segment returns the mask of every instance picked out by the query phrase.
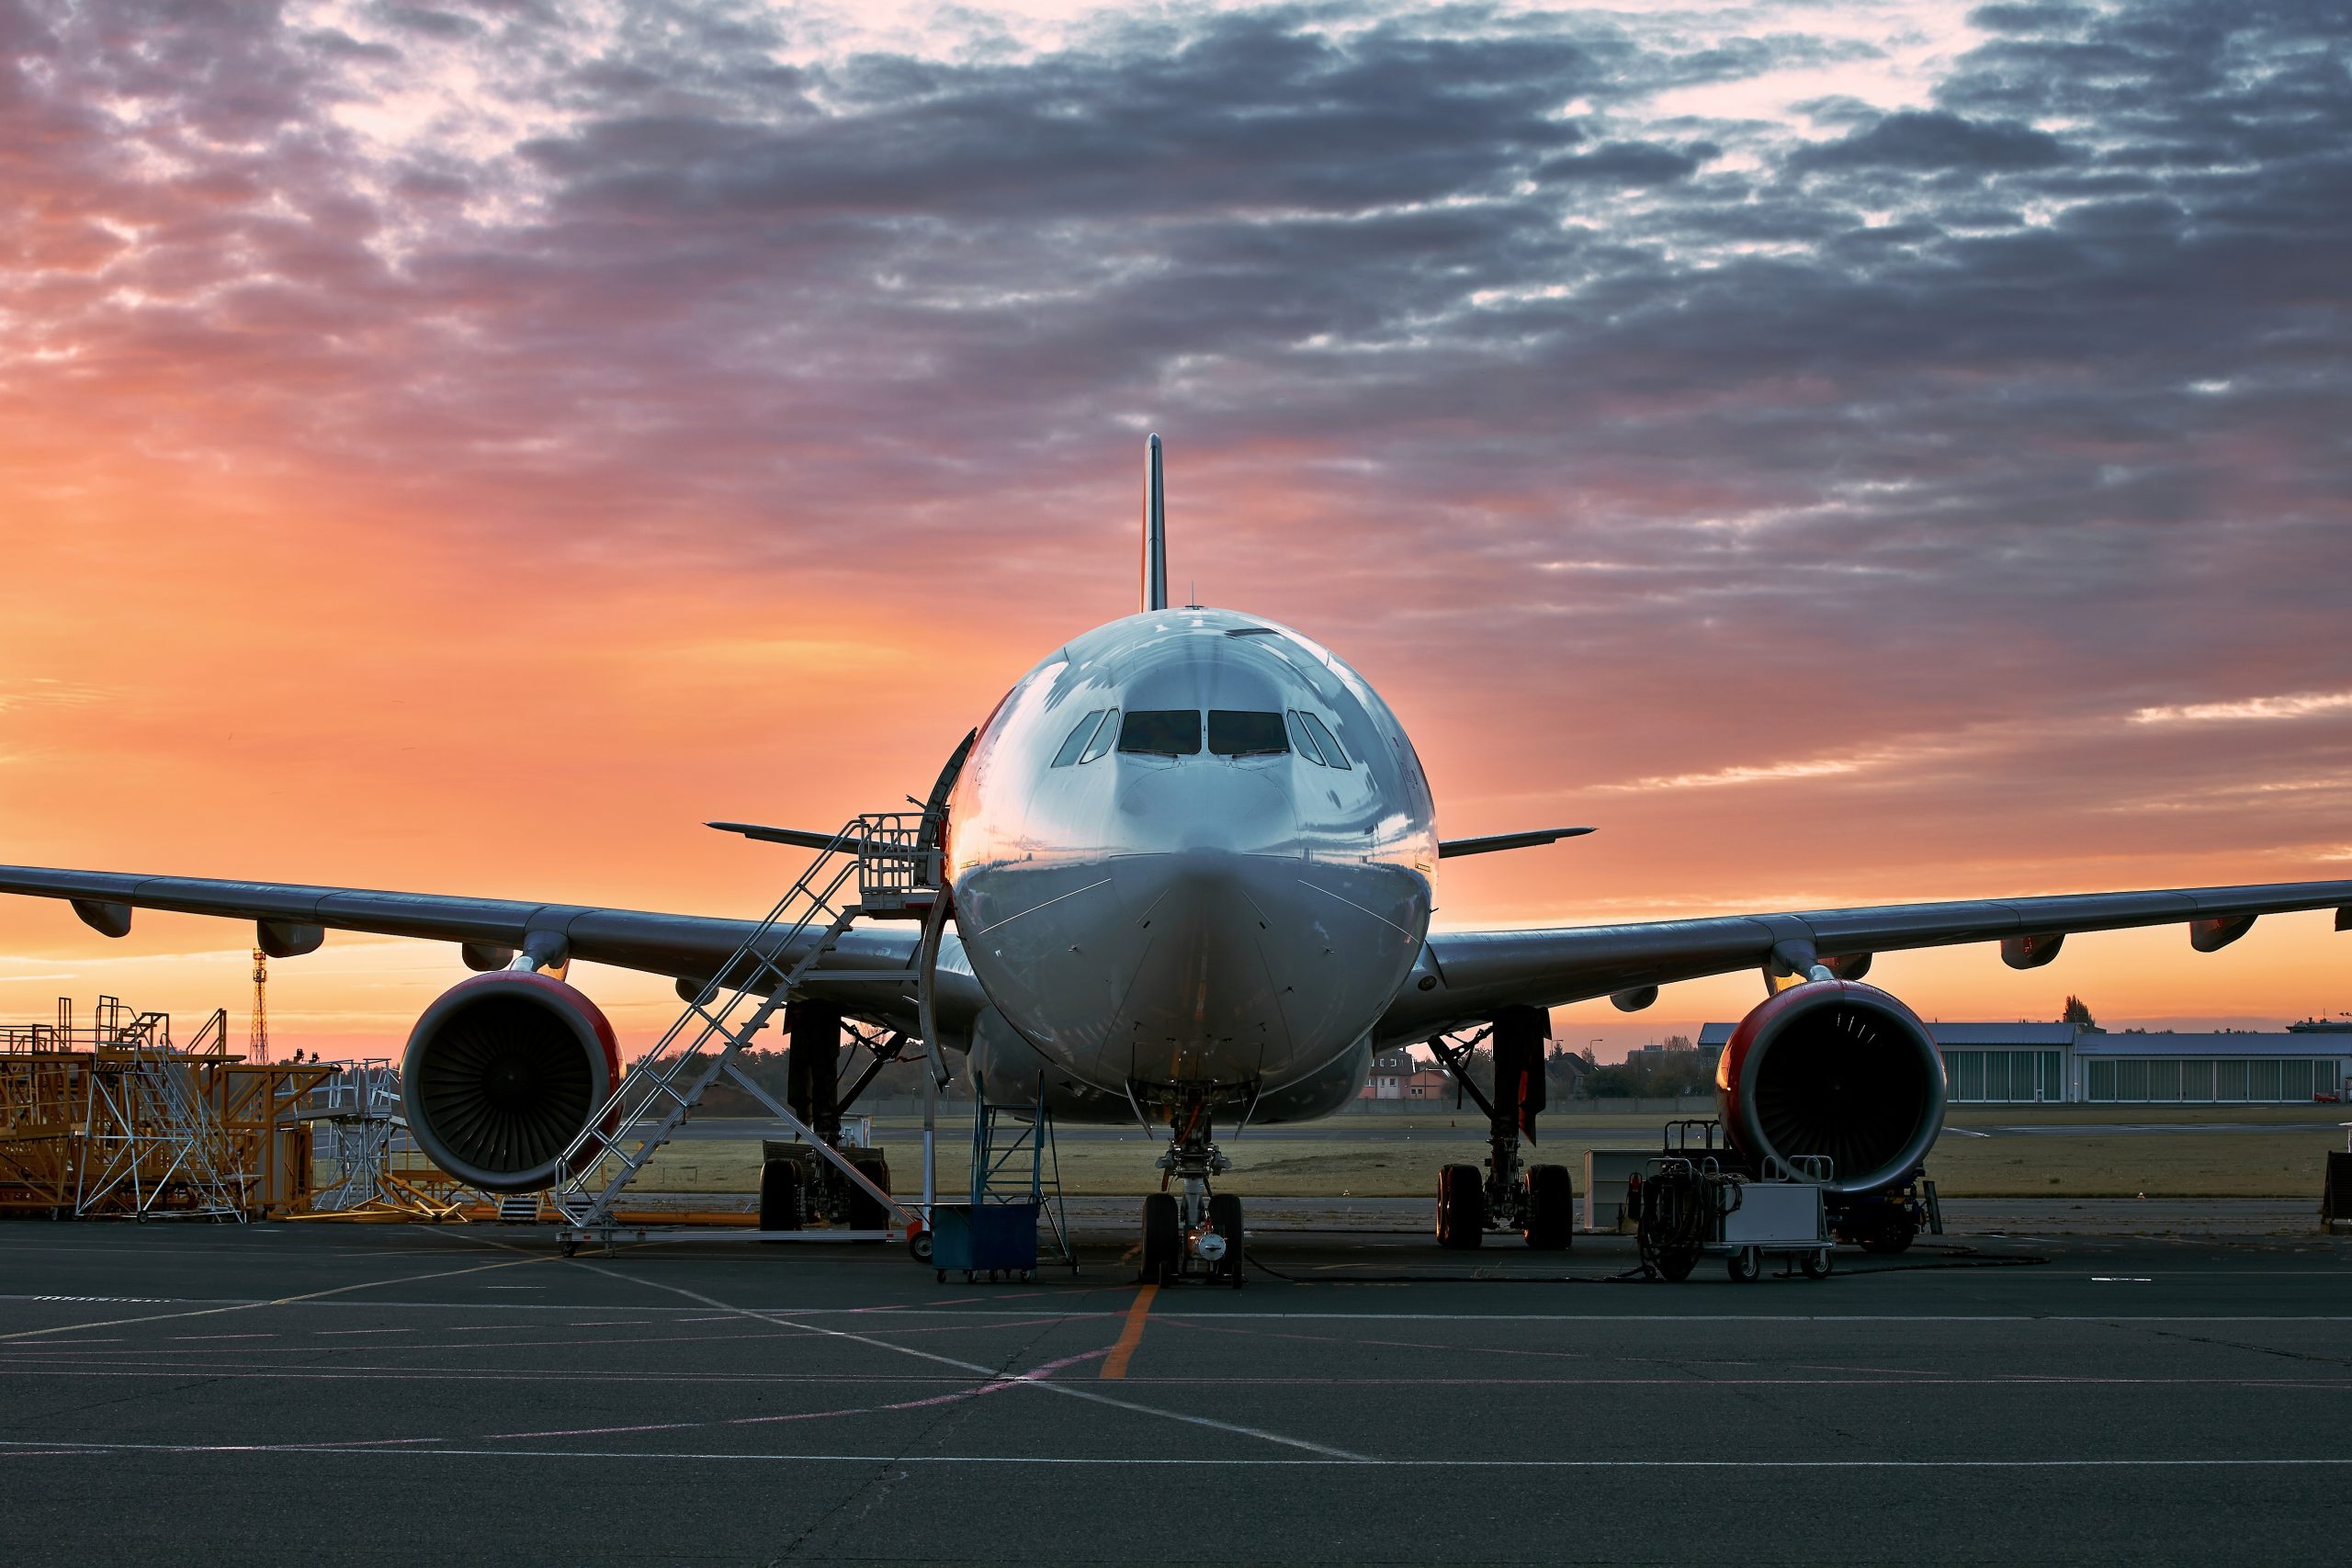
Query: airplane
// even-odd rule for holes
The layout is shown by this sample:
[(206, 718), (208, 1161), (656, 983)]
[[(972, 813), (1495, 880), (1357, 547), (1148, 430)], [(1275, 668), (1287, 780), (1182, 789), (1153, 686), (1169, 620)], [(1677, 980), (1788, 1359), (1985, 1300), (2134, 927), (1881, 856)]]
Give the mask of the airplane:
[[(1437, 1240), (1459, 1248), (1512, 1231), (1539, 1249), (1569, 1245), (1573, 1192), (1566, 1169), (1522, 1158), (1541, 1109), (1549, 1008), (1605, 996), (1634, 1012), (1674, 982), (1754, 968), (1769, 994), (1738, 1025), (1716, 1067), (1716, 1098), (1731, 1156), (1754, 1163), (1822, 1161), (1843, 1235), (1890, 1249), (1907, 1243), (1917, 1218), (1905, 1194), (1943, 1126), (1944, 1069), (1928, 1029), (1898, 998), (1863, 980), (1879, 952), (1991, 942), (2013, 968), (2047, 964), (2074, 932), (2184, 923), (2195, 951), (2216, 951), (2266, 915), (2334, 908), (2336, 930), (2352, 929), (2352, 880), (2084, 894), (1520, 930), (1431, 931), (1436, 874), (1445, 858), (1529, 849), (1591, 830), (1574, 827), (1450, 840), (1440, 836), (1430, 787), (1399, 716), (1355, 670), (1301, 631), (1238, 611), (1170, 604), (1162, 443), (1148, 440), (1138, 610), (1059, 644), (1019, 679), (952, 761), (934, 793), (948, 923), (936, 939), (932, 1030), (996, 1104), (1046, 1107), (1062, 1119), (1166, 1129), (1163, 1190), (1144, 1200), (1140, 1247), (1147, 1279), (1202, 1271), (1239, 1283), (1242, 1213), (1214, 1130), (1321, 1118), (1355, 1099), (1377, 1049), (1450, 1042), (1485, 1031), (1494, 1068), (1487, 1162), (1445, 1168), (1437, 1198)], [(407, 1043), (402, 1075), (410, 1129), (437, 1164), (487, 1191), (546, 1190), (562, 1154), (606, 1107), (620, 1059), (611, 1025), (567, 977), (573, 959), (669, 976), (690, 1000), (756, 936), (755, 921), (445, 895), (0, 866), (0, 892), (63, 898), (93, 930), (121, 938), (137, 908), (249, 919), (273, 956), (312, 951), (330, 929), (457, 942), (474, 975), (431, 1004)], [(789, 998), (792, 1052), (830, 1075), (842, 1020), (910, 1033), (923, 1021), (909, 983), (923, 941), (901, 924), (844, 931)], [(826, 849), (837, 834), (724, 822), (747, 837)]]

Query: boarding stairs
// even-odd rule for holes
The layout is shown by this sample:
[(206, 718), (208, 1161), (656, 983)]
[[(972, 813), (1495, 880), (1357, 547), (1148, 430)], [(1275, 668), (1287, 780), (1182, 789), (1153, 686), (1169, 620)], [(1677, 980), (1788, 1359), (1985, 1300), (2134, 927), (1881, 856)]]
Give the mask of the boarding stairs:
[[(731, 1079), (902, 1224), (917, 1219), (752, 1078), (738, 1057), (809, 977), (820, 973), (843, 936), (862, 919), (922, 919), (926, 935), (918, 976), (926, 1035), (930, 1035), (930, 987), (945, 901), (941, 895), (937, 833), (924, 831), (930, 812), (864, 814), (849, 820), (709, 980), (693, 995), (675, 1021), (638, 1061), (559, 1157), (550, 1201), (561, 1220), (560, 1239), (568, 1252), (592, 1238), (608, 1245), (622, 1228), (615, 1220), (616, 1205), (629, 1186), (690, 1117), (706, 1091), (723, 1076)], [(936, 1043), (926, 1040), (934, 1076), (944, 1077)], [(888, 1233), (835, 1233), (834, 1239), (880, 1239)], [(774, 1233), (778, 1239), (799, 1239), (809, 1233)], [(659, 1239), (632, 1226), (633, 1239)]]

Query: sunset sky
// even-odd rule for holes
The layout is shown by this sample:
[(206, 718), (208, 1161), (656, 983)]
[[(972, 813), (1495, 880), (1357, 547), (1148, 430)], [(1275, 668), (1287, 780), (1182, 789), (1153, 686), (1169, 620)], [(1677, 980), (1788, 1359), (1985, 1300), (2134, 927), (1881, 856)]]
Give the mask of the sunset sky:
[[(1555, 924), (1925, 898), (2352, 875), (2352, 33), (2335, 6), (2225, 3), (1730, 6), (1059, 6), (0, 3), (0, 862), (341, 884), (744, 915), (762, 913), (799, 862), (698, 826), (716, 816), (824, 827), (924, 791), (949, 747), (1056, 640), (1132, 609), (1143, 434), (1166, 436), (1175, 585), (1302, 628), (1357, 664), (1400, 711), (1431, 774), (1448, 836), (1591, 822), (1589, 840), (1445, 867), (1441, 924)], [(2194, 957), (2181, 931), (2075, 938), (2053, 968), (2014, 975), (1986, 948), (1883, 958), (1872, 975), (1932, 1018), (2052, 1017), (2071, 989), (2109, 1022), (2261, 1023), (2352, 1008), (2352, 943), (2319, 915), (2275, 918), (2222, 954)], [(0, 900), (0, 1019), (48, 1013), (60, 994), (243, 1018), (248, 928), (153, 914), (109, 943), (48, 900)], [(393, 1055), (420, 1009), (464, 971), (447, 946), (339, 937), (273, 976), (277, 1045)], [(1761, 991), (1747, 975), (1671, 988), (1649, 1014), (1563, 1009), (1557, 1032), (1603, 1053), (1743, 1010)], [(674, 1010), (665, 983), (582, 968), (574, 975), (639, 1039)]]

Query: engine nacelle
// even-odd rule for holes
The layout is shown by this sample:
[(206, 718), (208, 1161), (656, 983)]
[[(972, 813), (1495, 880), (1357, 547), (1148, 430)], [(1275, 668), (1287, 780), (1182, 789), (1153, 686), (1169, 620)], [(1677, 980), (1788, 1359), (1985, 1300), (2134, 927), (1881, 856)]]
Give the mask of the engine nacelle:
[(1852, 1195), (1882, 1190), (1901, 1180), (1923, 1159), (1941, 1131), (1947, 1100), (1942, 1060), (1926, 1026), (1896, 998), (1870, 985), (1834, 979), (1803, 983), (1768, 998), (1740, 1021), (1716, 1067), (1719, 1113), (1734, 1145), (1753, 1160), (1827, 1155), (1833, 1163), (1832, 1193)]
[(402, 1063), (402, 1100), (411, 1133), (434, 1164), (468, 1184), (491, 1191), (529, 1191), (552, 1186), (554, 1162), (609, 1096), (620, 1075), (616, 1036), (604, 1014), (582, 993), (550, 975), (504, 970), (473, 976), (450, 988), (426, 1010), (412, 1032)]

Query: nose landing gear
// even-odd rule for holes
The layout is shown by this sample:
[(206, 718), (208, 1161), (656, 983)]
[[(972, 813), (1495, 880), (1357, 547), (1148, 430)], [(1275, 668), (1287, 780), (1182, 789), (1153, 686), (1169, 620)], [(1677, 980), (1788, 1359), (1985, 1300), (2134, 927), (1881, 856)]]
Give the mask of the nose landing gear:
[[(1146, 1196), (1142, 1213), (1142, 1282), (1171, 1285), (1190, 1277), (1239, 1288), (1244, 1283), (1242, 1205), (1237, 1194), (1212, 1192), (1211, 1180), (1229, 1169), (1231, 1163), (1209, 1138), (1210, 1122), (1204, 1105), (1196, 1104), (1159, 1160), (1163, 1190)], [(1171, 1179), (1182, 1184), (1179, 1193), (1165, 1190)]]

